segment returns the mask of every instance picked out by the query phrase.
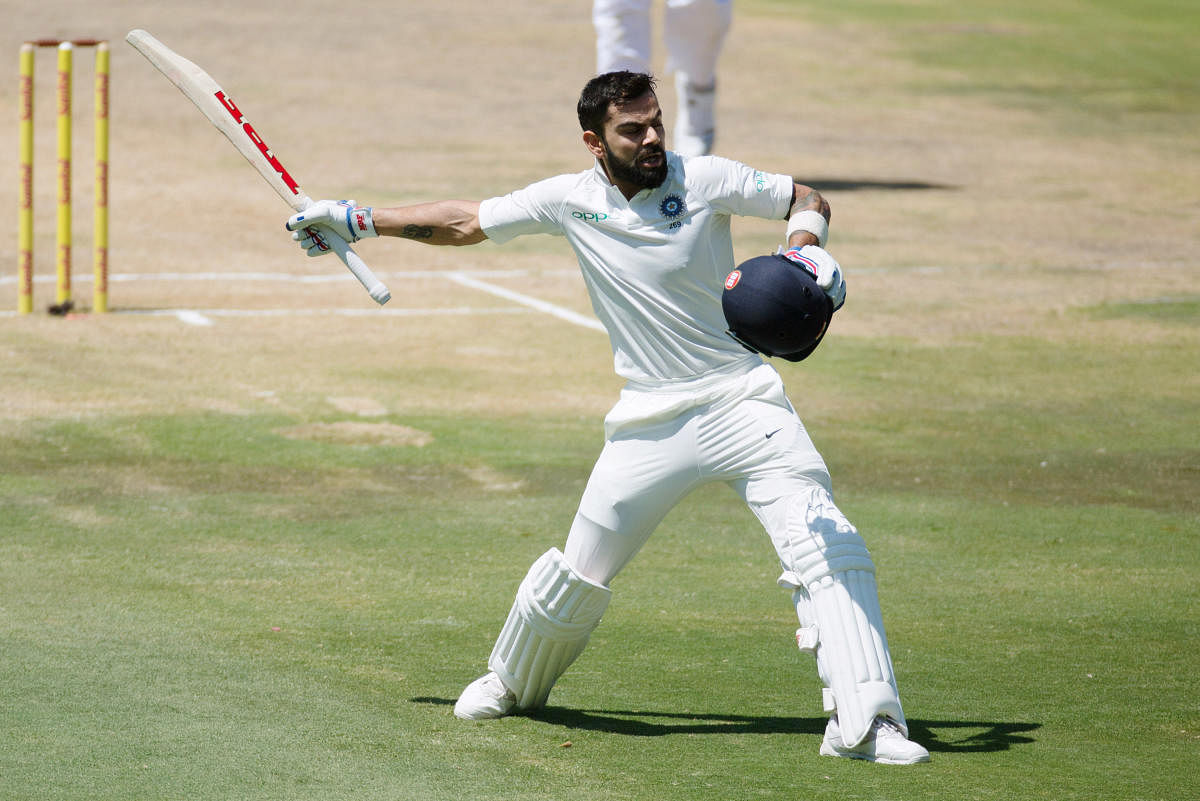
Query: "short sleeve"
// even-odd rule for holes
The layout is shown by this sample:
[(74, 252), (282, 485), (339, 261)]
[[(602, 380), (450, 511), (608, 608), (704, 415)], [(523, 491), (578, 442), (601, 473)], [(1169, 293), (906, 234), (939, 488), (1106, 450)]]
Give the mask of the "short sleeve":
[(786, 216), (792, 204), (793, 179), (787, 175), (770, 173), (754, 169), (740, 162), (713, 156), (690, 159), (687, 163), (687, 179), (691, 188), (706, 197), (713, 208), (725, 214), (783, 220)]
[(480, 204), (479, 218), (481, 227), (486, 236), (497, 243), (504, 243), (518, 236), (530, 234), (562, 234), (561, 216), (564, 198), (576, 182), (573, 176), (559, 176), (538, 182), (500, 197), (489, 198)]

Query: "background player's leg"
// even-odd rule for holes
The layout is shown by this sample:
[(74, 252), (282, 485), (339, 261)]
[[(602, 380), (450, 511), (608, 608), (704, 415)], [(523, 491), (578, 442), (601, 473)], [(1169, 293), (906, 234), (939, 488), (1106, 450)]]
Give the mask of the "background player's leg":
[(731, 24), (732, 14), (732, 0), (668, 0), (665, 14), (664, 37), (668, 52), (668, 69), (675, 71), (677, 106), (672, 149), (684, 155), (702, 155), (711, 152), (715, 138), (715, 104), (717, 81), (716, 67), (725, 38)]
[(651, 73), (651, 35), (650, 0), (593, 0), (593, 23), (596, 33), (597, 74), (601, 74), (612, 71), (623, 70), (646, 73)]

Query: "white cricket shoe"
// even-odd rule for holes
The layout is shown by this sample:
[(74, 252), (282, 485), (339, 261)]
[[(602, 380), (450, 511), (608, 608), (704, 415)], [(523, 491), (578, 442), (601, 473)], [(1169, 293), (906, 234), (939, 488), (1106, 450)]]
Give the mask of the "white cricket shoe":
[(898, 725), (890, 719), (882, 716), (877, 718), (868, 737), (859, 745), (851, 747), (844, 745), (836, 715), (829, 720), (820, 750), (820, 755), (858, 759), (886, 764), (905, 765), (930, 761), (930, 754), (924, 747), (915, 742), (908, 740)]
[(454, 714), (459, 718), (466, 720), (479, 720), (497, 718), (508, 715), (516, 705), (516, 695), (506, 687), (495, 672), (489, 672), (467, 686), (459, 697), (454, 709)]

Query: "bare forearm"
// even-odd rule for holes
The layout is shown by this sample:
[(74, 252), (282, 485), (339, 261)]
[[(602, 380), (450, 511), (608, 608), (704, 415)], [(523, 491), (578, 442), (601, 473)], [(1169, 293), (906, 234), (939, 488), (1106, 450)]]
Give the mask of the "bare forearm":
[[(814, 211), (818, 213), (828, 222), (831, 216), (831, 210), (829, 204), (819, 192), (811, 187), (794, 182), (793, 193), (793, 201), (788, 214), (789, 218), (803, 211)], [(819, 244), (817, 235), (808, 231), (796, 231), (788, 238), (788, 247), (799, 247)]]
[(486, 237), (479, 224), (479, 203), (474, 201), (446, 200), (408, 206), (383, 208), (377, 207), (373, 209), (373, 219), (376, 232), (382, 236), (393, 236), (436, 245), (468, 245), (482, 242)]

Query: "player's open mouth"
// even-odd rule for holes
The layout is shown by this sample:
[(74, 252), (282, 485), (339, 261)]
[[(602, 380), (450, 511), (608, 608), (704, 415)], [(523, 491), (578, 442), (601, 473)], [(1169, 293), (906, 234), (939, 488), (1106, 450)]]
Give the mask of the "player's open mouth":
[(662, 164), (666, 155), (661, 151), (655, 151), (641, 155), (639, 160), (639, 164), (644, 167), (653, 168)]

